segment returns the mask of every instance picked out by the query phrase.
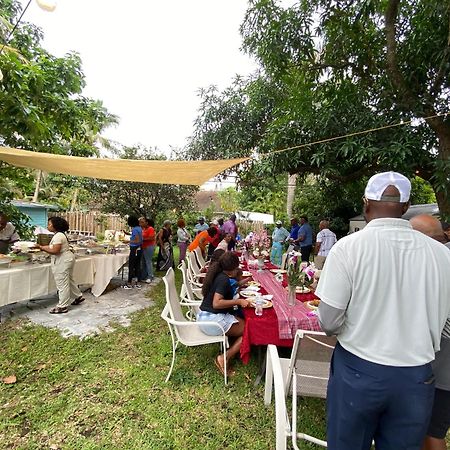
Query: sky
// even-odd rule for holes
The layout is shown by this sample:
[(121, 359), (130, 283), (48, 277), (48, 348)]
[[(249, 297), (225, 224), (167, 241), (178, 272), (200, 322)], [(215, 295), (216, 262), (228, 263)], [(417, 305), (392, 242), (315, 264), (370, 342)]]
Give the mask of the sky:
[(127, 145), (142, 144), (168, 154), (171, 147), (180, 148), (184, 146), (192, 132), (200, 101), (197, 93), (200, 88), (216, 84), (221, 90), (229, 85), (236, 74), (245, 76), (253, 72), (257, 64), (240, 50), (241, 42), (239, 31), (247, 6), (247, 0), (58, 0), (56, 10), (51, 13), (42, 11), (33, 0), (23, 19), (42, 27), (44, 34), (43, 46), (54, 55), (61, 56), (70, 51), (77, 51), (81, 56), (87, 85), (84, 91), (85, 95), (102, 101), (109, 111), (119, 116), (120, 124), (101, 133), (106, 137)]

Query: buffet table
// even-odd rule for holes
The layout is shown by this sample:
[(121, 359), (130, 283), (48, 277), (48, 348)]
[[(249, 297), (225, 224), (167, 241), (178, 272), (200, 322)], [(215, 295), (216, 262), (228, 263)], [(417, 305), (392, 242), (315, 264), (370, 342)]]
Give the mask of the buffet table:
[[(23, 264), (7, 269), (0, 270), (0, 307), (12, 303), (48, 295), (57, 291), (51, 268), (51, 263), (39, 264), (34, 264)], [(97, 297), (101, 295), (111, 280), (128, 260), (128, 253), (126, 254), (104, 255), (94, 255), (86, 257), (77, 257), (74, 269), (74, 279), (77, 284), (82, 285), (90, 285), (92, 294)]]

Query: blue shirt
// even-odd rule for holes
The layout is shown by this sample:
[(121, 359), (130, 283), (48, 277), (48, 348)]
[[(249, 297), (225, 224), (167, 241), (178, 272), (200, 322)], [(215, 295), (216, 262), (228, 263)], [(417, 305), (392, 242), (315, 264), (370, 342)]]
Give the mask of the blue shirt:
[(300, 227), (301, 226), (297, 224), (293, 226), (292, 227), (290, 233), (290, 238), (294, 240), (296, 240), (298, 238), (298, 234)]
[[(142, 232), (142, 228), (139, 226), (137, 226), (132, 228), (132, 230), (130, 240), (130, 247), (138, 247), (142, 245), (143, 241)], [(131, 241), (135, 241), (136, 242), (131, 242)]]
[(281, 227), (280, 228), (276, 227), (273, 232), (272, 234), (272, 238), (273, 242), (283, 242), (290, 236), (288, 231), (285, 228)]
[(304, 247), (307, 246), (312, 245), (312, 229), (308, 222), (306, 222), (299, 228), (298, 233), (298, 237), (303, 236), (305, 238), (301, 241), (299, 241), (300, 247)]

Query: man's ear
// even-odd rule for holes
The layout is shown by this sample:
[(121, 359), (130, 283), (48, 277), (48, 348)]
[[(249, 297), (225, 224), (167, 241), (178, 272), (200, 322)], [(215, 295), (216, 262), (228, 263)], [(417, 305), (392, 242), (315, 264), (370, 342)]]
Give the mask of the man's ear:
[(405, 214), (408, 209), (409, 209), (410, 205), (410, 201), (409, 201), (405, 203), (404, 204), (402, 208), (402, 215)]

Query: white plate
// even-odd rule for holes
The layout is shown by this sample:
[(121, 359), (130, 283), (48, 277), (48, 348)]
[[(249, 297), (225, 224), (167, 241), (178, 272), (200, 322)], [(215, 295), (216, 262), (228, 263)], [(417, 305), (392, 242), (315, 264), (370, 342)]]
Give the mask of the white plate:
[(270, 301), (273, 299), (273, 295), (271, 294), (264, 294), (266, 295), (262, 295), (263, 299)]
[(270, 269), (271, 272), (276, 274), (280, 273), (283, 274), (287, 273), (287, 271), (283, 269)]
[(257, 296), (258, 292), (253, 290), (244, 290), (239, 293), (244, 297), (249, 298), (255, 298)]
[(310, 289), (305, 287), (305, 288), (300, 287), (302, 286), (297, 286), (296, 289), (296, 293), (305, 294), (305, 293), (309, 293), (310, 291)]
[(247, 286), (244, 290), (245, 291), (252, 291), (259, 292), (260, 288), (258, 286), (252, 285)]
[(244, 277), (248, 277), (252, 276), (251, 272), (247, 271), (243, 271), (242, 276)]
[[(272, 302), (268, 300), (264, 300), (264, 304), (262, 306), (263, 309), (269, 308), (273, 306)], [(255, 307), (255, 301), (251, 299), (250, 304), (253, 307)]]

